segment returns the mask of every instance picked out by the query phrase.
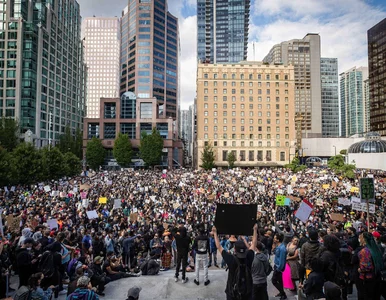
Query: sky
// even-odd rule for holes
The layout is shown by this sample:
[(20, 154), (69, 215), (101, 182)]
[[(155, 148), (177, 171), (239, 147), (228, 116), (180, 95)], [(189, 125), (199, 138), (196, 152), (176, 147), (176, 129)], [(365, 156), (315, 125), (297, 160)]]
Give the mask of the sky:
[[(321, 49), (322, 57), (329, 57), (338, 58), (339, 74), (355, 66), (367, 66), (367, 30), (386, 17), (386, 1), (382, 0), (251, 0), (251, 5), (249, 33), (248, 60), (261, 61), (273, 46), (283, 41), (302, 38), (308, 33), (319, 33), (321, 37)], [(197, 22), (196, 9), (196, 0), (168, 0), (169, 11), (179, 18), (179, 27), (181, 48), (180, 61), (180, 103), (182, 109), (187, 109), (193, 103), (196, 92), (196, 70), (197, 66), (196, 49)], [(81, 17), (104, 16), (121, 16), (122, 9), (127, 5), (128, 0), (78, 0), (81, 7)]]

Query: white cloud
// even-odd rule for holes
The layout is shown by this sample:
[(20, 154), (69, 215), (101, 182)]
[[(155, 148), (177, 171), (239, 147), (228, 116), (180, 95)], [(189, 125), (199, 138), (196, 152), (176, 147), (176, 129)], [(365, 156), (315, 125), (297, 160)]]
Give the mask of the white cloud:
[(197, 57), (196, 53), (197, 43), (197, 16), (192, 16), (185, 19), (179, 24), (180, 34), (181, 49), (180, 64), (180, 104), (183, 109), (187, 109), (190, 104), (192, 104), (196, 95), (196, 83)]
[[(350, 0), (351, 5), (339, 6), (335, 5), (328, 0), (324, 1), (307, 1), (309, 6), (314, 5), (310, 13), (306, 15), (299, 7), (304, 3), (304, 0), (293, 1), (269, 0), (273, 7), (266, 13), (279, 14), (281, 13), (277, 10), (276, 5), (282, 5), (282, 7), (294, 12), (299, 15), (303, 12), (303, 16), (297, 20), (292, 20), (280, 17), (271, 23), (258, 27), (252, 24), (250, 27), (251, 31), (248, 55), (249, 59), (253, 59), (253, 51), (252, 42), (255, 41), (256, 60), (262, 60), (272, 46), (280, 42), (297, 38), (301, 39), (308, 33), (319, 33), (321, 37), (321, 52), (323, 57), (338, 57), (339, 71), (344, 71), (353, 66), (367, 65), (367, 30), (374, 25), (384, 17), (384, 12), (376, 9), (360, 1), (354, 0)], [(312, 16), (317, 7), (322, 14)], [(268, 0), (264, 0), (260, 2), (265, 9)], [(325, 13), (328, 12), (336, 8), (335, 12), (330, 14), (326, 17)], [(255, 8), (254, 12), (258, 12), (258, 8)], [(339, 3), (348, 1), (342, 0)], [(324, 6), (319, 7), (323, 2)]]

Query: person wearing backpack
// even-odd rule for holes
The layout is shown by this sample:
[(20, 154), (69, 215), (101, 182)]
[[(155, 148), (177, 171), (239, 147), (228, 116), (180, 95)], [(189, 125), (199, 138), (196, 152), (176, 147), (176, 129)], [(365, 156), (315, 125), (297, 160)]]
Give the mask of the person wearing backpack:
[(199, 278), (200, 262), (204, 263), (203, 264), (204, 272), (204, 283), (206, 287), (210, 282), (208, 278), (208, 257), (210, 245), (210, 242), (208, 237), (205, 233), (205, 228), (201, 227), (199, 231), (199, 234), (194, 241), (192, 248), (195, 252), (196, 253), (195, 262), (195, 276), (194, 283), (199, 286)]
[(279, 294), (275, 296), (280, 298), (280, 300), (288, 299), (287, 298), (285, 291), (284, 293), (283, 281), (283, 277), (282, 275), (284, 271), (286, 263), (287, 252), (286, 247), (283, 242), (284, 238), (284, 234), (276, 233), (274, 237), (274, 250), (272, 251), (275, 255), (274, 260), (274, 269), (272, 279), (271, 278), (272, 283), (279, 292)]
[[(212, 227), (212, 232), (215, 239), (216, 246), (222, 255), (223, 258), (229, 269), (227, 283), (225, 292), (226, 294), (227, 300), (247, 300), (251, 298), (252, 294), (252, 278), (251, 271), (252, 263), (254, 259), (254, 252), (247, 247), (245, 240), (243, 241), (237, 240), (234, 245), (235, 254), (231, 254), (224, 250), (220, 243), (216, 227)], [(254, 230), (254, 232), (258, 229)]]

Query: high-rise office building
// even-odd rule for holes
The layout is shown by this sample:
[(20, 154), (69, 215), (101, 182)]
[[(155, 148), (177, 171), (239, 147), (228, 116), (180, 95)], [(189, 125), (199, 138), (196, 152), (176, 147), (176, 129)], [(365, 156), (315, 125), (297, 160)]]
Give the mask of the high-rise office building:
[(189, 110), (181, 110), (180, 122), (180, 136), (184, 141), (186, 143), (187, 151), (189, 156), (192, 156), (192, 152), (193, 132), (193, 121), (192, 117), (193, 117), (192, 107), (189, 107)]
[(366, 97), (365, 82), (368, 78), (368, 67), (360, 67), (358, 68), (354, 67), (340, 74), (340, 80), (341, 124), (341, 136), (346, 137), (352, 136), (352, 135), (365, 133), (367, 128), (366, 119)]
[(119, 73), (120, 61), (120, 19), (116, 17), (112, 18), (91, 17), (83, 20), (82, 25), (82, 31), (84, 42), (84, 57), (87, 68), (87, 79), (86, 116), (89, 118), (99, 118), (99, 108), (100, 98), (112, 98), (119, 97), (119, 85), (120, 77)]
[(19, 122), (23, 134), (28, 130), (32, 131), (36, 146), (40, 147), (47, 144), (50, 139), (58, 139), (59, 135), (65, 132), (65, 127), (69, 126), (74, 131), (78, 128), (82, 129), (84, 113), (84, 90), (85, 68), (83, 62), (83, 48), (81, 40), (81, 26), (80, 7), (76, 0), (46, 1), (40, 1), (0, 0), (0, 115), (16, 118)]
[(277, 166), (287, 164), (291, 159), (290, 151), (294, 152), (295, 133), (294, 94), (294, 66), (268, 65), (258, 62), (244, 62), (237, 64), (199, 64), (197, 75), (197, 154), (196, 168), (201, 164), (201, 158), (204, 147), (210, 142), (214, 150), (216, 159), (216, 166), (228, 167), (227, 157), (230, 152), (234, 152), (237, 158), (236, 165), (245, 167), (262, 166)]
[(283, 42), (274, 46), (273, 47), (263, 61), (267, 63), (276, 64), (293, 65), (295, 74), (295, 112), (300, 114), (302, 118), (302, 127), (303, 137), (322, 137), (322, 112), (321, 89), (321, 57), (320, 36), (317, 34), (308, 34), (302, 39), (296, 39)]
[(321, 90), (322, 112), (322, 137), (339, 137), (339, 91), (338, 68), (338, 58), (321, 58)]
[(369, 76), (369, 87), (370, 109), (370, 127), (371, 131), (375, 131), (384, 136), (386, 135), (386, 58), (386, 18), (368, 30), (368, 54)]
[[(171, 14), (168, 9), (166, 0), (143, 1), (129, 0), (129, 6), (122, 11), (121, 28), (121, 50), (120, 61), (121, 67), (120, 94), (129, 91), (135, 93), (138, 98), (157, 98), (158, 116), (166, 118), (172, 117), (177, 122), (178, 96), (178, 63), (179, 44), (178, 19)], [(177, 133), (178, 130), (178, 124), (175, 124)]]
[(248, 35), (250, 7), (250, 0), (197, 0), (197, 50), (198, 60), (202, 62), (209, 63), (239, 62), (247, 59)]

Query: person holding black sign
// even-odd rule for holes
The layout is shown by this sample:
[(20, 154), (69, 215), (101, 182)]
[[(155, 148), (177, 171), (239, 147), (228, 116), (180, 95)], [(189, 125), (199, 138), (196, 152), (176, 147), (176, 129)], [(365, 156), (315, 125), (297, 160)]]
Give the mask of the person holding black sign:
[[(212, 227), (212, 232), (215, 239), (216, 246), (219, 250), (223, 258), (229, 269), (226, 289), (225, 292), (228, 300), (251, 299), (252, 295), (252, 288), (253, 284), (251, 272), (252, 263), (254, 259), (254, 254), (253, 250), (250, 250), (248, 244), (244, 238), (235, 242), (235, 254), (233, 255), (224, 250), (220, 243), (216, 227)], [(254, 225), (252, 245), (255, 245), (257, 240), (257, 223)]]

